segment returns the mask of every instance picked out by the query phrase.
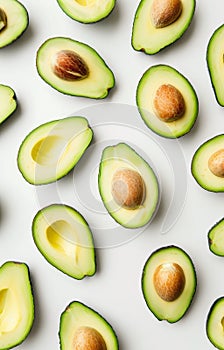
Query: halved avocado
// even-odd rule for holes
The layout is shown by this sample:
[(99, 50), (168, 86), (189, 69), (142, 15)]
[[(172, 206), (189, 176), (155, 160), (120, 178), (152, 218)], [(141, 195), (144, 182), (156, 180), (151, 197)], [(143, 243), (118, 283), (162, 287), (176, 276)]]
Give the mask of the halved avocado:
[(32, 231), (34, 242), (41, 253), (49, 263), (64, 273), (76, 279), (81, 279), (87, 276), (91, 276), (95, 274), (96, 269), (95, 252), (92, 234), (90, 229), (86, 221), (81, 214), (71, 207), (60, 204), (54, 204), (40, 210), (33, 219)]
[[(195, 90), (189, 81), (182, 74), (172, 67), (167, 65), (156, 65), (150, 67), (143, 75), (138, 84), (136, 96), (137, 105), (141, 116), (148, 127), (153, 131), (161, 136), (168, 138), (177, 138), (182, 136), (189, 132), (193, 127), (198, 115), (198, 99)], [(157, 105), (154, 103), (158, 100), (162, 110), (167, 114), (170, 119), (165, 119), (163, 115), (160, 116)]]
[(185, 314), (189, 308), (195, 293), (197, 281), (195, 269), (191, 259), (187, 253), (179, 247), (173, 246), (167, 246), (159, 249), (152, 253), (146, 262), (143, 270), (142, 279), (142, 289), (144, 298), (148, 307), (158, 320), (165, 320), (171, 323), (179, 321)]
[[(136, 12), (132, 32), (132, 45), (135, 50), (144, 52), (147, 54), (155, 54), (164, 48), (178, 40), (188, 28), (192, 20), (195, 9), (195, 0), (180, 0), (176, 1), (162, 0), (141, 0)], [(167, 21), (167, 12), (172, 20), (174, 21)], [(176, 6), (178, 6), (179, 10), (172, 13)], [(155, 20), (152, 10), (157, 17)], [(157, 9), (153, 11), (153, 6)]]
[(0, 0), (0, 48), (4, 47), (10, 44), (20, 37), (24, 33), (28, 26), (29, 22), (29, 18), (28, 13), (26, 9), (19, 1), (15, 0)]
[(97, 99), (101, 99), (106, 97), (111, 89), (114, 87), (115, 81), (113, 73), (99, 54), (91, 47), (84, 43), (63, 37), (53, 37), (44, 42), (38, 50), (36, 60), (37, 70), (42, 79), (47, 83), (60, 92), (70, 95), (87, 97)]
[(60, 339), (60, 346), (61, 350), (77, 350), (86, 349), (109, 350), (118, 350), (119, 348), (118, 340), (114, 330), (108, 322), (98, 313), (94, 310), (80, 302), (74, 301), (68, 305), (64, 312), (61, 314), (59, 335)]
[(109, 15), (113, 9), (115, 5), (116, 0), (101, 0), (100, 2), (97, 0), (57, 0), (59, 5), (66, 14), (70, 17), (82, 23), (92, 23), (97, 22), (103, 19)]
[(68, 117), (60, 120), (56, 120), (43, 124), (36, 128), (28, 134), (20, 146), (17, 160), (19, 169), (26, 181), (34, 185), (47, 184), (56, 181), (63, 177), (70, 172), (82, 156), (92, 139), (93, 133), (88, 124), (88, 121), (83, 117)]
[(126, 228), (137, 228), (146, 225), (153, 217), (158, 207), (159, 199), (159, 188), (157, 178), (154, 172), (148, 163), (128, 145), (124, 143), (120, 143), (114, 146), (109, 146), (105, 148), (102, 154), (99, 170), (98, 181), (99, 191), (103, 202), (108, 212), (113, 218), (113, 219)]
[(222, 106), (224, 106), (224, 94), (223, 90), (224, 78), (224, 63), (223, 59), (224, 51), (224, 44), (223, 46), (224, 38), (224, 25), (223, 25), (218, 28), (215, 31), (212, 35), (209, 41), (207, 49), (207, 62), (210, 78), (217, 102)]
[(28, 266), (25, 263), (9, 261), (0, 266), (0, 307), (1, 311), (0, 324), (0, 350), (10, 349), (18, 345), (24, 341), (28, 335), (32, 327), (34, 319), (34, 303)]
[(4, 85), (1, 84), (0, 87), (0, 107), (1, 105), (0, 112), (0, 124), (4, 122), (7, 118), (11, 116), (16, 109), (17, 107), (17, 101), (16, 96), (14, 91), (11, 87)]
[(210, 139), (205, 142), (198, 148), (193, 157), (191, 167), (191, 171), (193, 176), (199, 185), (206, 190), (213, 192), (224, 192), (224, 135), (222, 134), (214, 137)]
[(218, 222), (209, 230), (208, 235), (208, 241), (210, 251), (216, 255), (220, 256), (224, 256), (224, 218)]
[(216, 348), (220, 350), (224, 350), (224, 297), (219, 297), (213, 304), (210, 309), (207, 317), (206, 326), (206, 330), (207, 336), (210, 341)]

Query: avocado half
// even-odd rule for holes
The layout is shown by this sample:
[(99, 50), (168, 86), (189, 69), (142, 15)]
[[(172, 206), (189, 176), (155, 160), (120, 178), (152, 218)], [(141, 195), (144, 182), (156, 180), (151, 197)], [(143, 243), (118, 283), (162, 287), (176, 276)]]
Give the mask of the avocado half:
[(207, 336), (210, 341), (216, 348), (220, 350), (224, 350), (224, 336), (223, 331), (224, 311), (224, 297), (219, 297), (213, 304), (210, 309), (207, 317), (206, 326), (206, 330)]
[(224, 78), (224, 64), (223, 59), (224, 51), (224, 47), (223, 43), (224, 39), (224, 25), (223, 25), (218, 28), (215, 31), (212, 35), (209, 41), (207, 49), (207, 64), (212, 85), (215, 95), (217, 102), (222, 106), (224, 106), (224, 94), (223, 90)]
[(97, 99), (101, 99), (106, 97), (111, 89), (114, 87), (115, 81), (113, 73), (99, 54), (91, 47), (81, 42), (69, 38), (61, 37), (53, 37), (44, 42), (38, 50), (36, 58), (36, 62), (37, 70), (41, 78), (55, 89), (62, 93), (75, 96), (79, 96)]
[(142, 280), (142, 290), (144, 298), (148, 307), (158, 320), (165, 320), (171, 323), (179, 321), (185, 314), (189, 308), (195, 294), (197, 281), (195, 269), (191, 259), (185, 251), (176, 246), (167, 246), (159, 249), (152, 253), (146, 262), (143, 269)]
[(4, 85), (0, 84), (0, 107), (1, 105), (0, 114), (0, 124), (1, 124), (9, 117), (14, 113), (17, 107), (17, 101), (16, 97), (15, 92), (11, 87)]
[[(178, 18), (171, 23), (162, 27), (155, 27), (155, 26), (152, 20), (152, 6), (157, 3), (160, 9), (165, 6), (164, 3), (169, 6), (170, 1), (165, 2), (160, 0), (141, 0), (136, 12), (133, 25), (132, 34), (132, 46), (135, 50), (143, 52), (150, 55), (155, 54), (164, 48), (168, 46), (178, 40), (184, 33), (188, 28), (192, 20), (195, 10), (195, 0), (181, 0), (182, 8)], [(164, 13), (170, 9), (163, 8)], [(173, 6), (171, 1), (171, 8)]]
[(94, 310), (80, 302), (74, 300), (65, 310), (61, 315), (60, 322), (59, 336), (60, 338), (60, 350), (96, 349), (103, 350), (119, 350), (118, 340), (114, 330), (108, 322), (98, 313)]
[(34, 319), (34, 303), (31, 285), (29, 270), (28, 266), (24, 263), (20, 262), (9, 261), (0, 266), (0, 297), (1, 319), (0, 348), (1, 350), (10, 349), (22, 343), (27, 337), (32, 327)]
[(224, 135), (222, 134), (214, 137), (208, 140), (201, 145), (196, 151), (193, 157), (191, 165), (191, 171), (193, 176), (199, 185), (203, 188), (208, 191), (215, 192), (224, 192)]
[[(196, 93), (193, 87), (186, 77), (185, 77), (173, 67), (166, 65), (156, 65), (150, 67), (142, 76), (138, 84), (136, 96), (136, 102), (142, 119), (151, 130), (161, 136), (168, 138), (177, 138), (182, 136), (189, 132), (194, 125), (198, 115), (199, 105)], [(183, 114), (177, 119), (167, 122), (159, 118), (155, 109), (154, 102), (155, 104), (155, 97), (161, 87), (172, 87), (180, 93), (184, 101)], [(172, 108), (172, 95), (168, 96), (165, 101), (163, 95), (161, 98), (161, 103), (163, 104), (167, 103), (168, 107), (166, 109)]]
[(18, 167), (25, 180), (32, 184), (38, 185), (51, 183), (56, 181), (68, 174), (80, 159), (92, 140), (93, 134), (92, 130), (89, 126), (88, 121), (83, 117), (74, 116), (48, 122), (41, 125), (36, 128), (27, 135), (20, 146), (17, 159)]
[(104, 205), (109, 213), (117, 223), (127, 228), (137, 228), (146, 225), (153, 217), (158, 207), (159, 199), (159, 187), (156, 175), (150, 166), (135, 150), (125, 143), (118, 143), (120, 144), (106, 147), (103, 151), (100, 163), (98, 179), (98, 185), (100, 194)]
[(216, 255), (220, 256), (224, 256), (224, 218), (218, 222), (209, 230), (208, 235), (208, 242), (210, 251)]
[(97, 22), (107, 17), (112, 11), (115, 5), (116, 0), (101, 0), (100, 2), (97, 0), (57, 0), (57, 1), (59, 5), (66, 14), (73, 19), (82, 23), (92, 23)]
[(86, 221), (80, 213), (73, 208), (66, 205), (58, 204), (54, 204), (40, 210), (33, 219), (32, 232), (34, 241), (38, 249), (49, 263), (64, 273), (76, 279), (81, 279), (85, 277), (94, 275), (96, 270), (95, 252), (92, 234), (90, 229)]
[(28, 13), (26, 9), (19, 1), (15, 0), (0, 0), (0, 48), (4, 47), (12, 43), (17, 39), (24, 33), (28, 26), (29, 22), (29, 18)]

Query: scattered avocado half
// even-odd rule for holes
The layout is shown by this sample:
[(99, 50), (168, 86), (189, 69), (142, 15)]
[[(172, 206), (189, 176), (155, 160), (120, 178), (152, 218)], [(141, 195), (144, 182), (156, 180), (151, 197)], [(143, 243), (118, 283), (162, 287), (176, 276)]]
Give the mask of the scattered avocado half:
[(92, 139), (93, 133), (85, 118), (76, 116), (77, 117), (69, 117), (59, 120), (51, 121), (41, 125), (29, 133), (23, 141), (19, 149), (17, 161), (19, 169), (26, 181), (34, 185), (47, 184), (56, 181), (63, 177), (70, 172), (82, 156)]
[(220, 256), (224, 256), (224, 218), (218, 222), (209, 230), (208, 235), (208, 242), (210, 251), (216, 255)]
[(60, 204), (54, 204), (40, 210), (34, 218), (32, 226), (32, 231), (34, 242), (41, 253), (49, 263), (64, 273), (76, 279), (82, 279), (86, 276), (91, 276), (95, 274), (96, 267), (94, 243), (91, 231), (87, 223), (81, 214), (71, 207)]
[(198, 115), (198, 99), (195, 90), (189, 81), (182, 74), (172, 67), (167, 65), (156, 65), (150, 67), (143, 75), (138, 84), (136, 96), (137, 105), (141, 116), (143, 120), (150, 129), (161, 136), (168, 138), (177, 138), (182, 136), (189, 132), (194, 125)]
[(223, 90), (224, 78), (224, 60), (223, 62), (224, 48), (223, 44), (224, 38), (224, 25), (223, 25), (218, 28), (215, 31), (212, 35), (209, 41), (207, 49), (207, 64), (212, 85), (215, 95), (217, 102), (222, 106), (224, 106), (224, 94)]
[(207, 336), (210, 341), (216, 348), (220, 350), (224, 350), (224, 334), (223, 330), (224, 326), (224, 297), (220, 297), (214, 302), (209, 311), (207, 318), (206, 326), (206, 330)]
[(0, 350), (10, 349), (22, 343), (28, 335), (32, 327), (34, 319), (34, 303), (29, 272), (29, 268), (25, 263), (9, 261), (0, 266), (0, 307), (1, 311), (0, 326)]
[(197, 281), (195, 269), (191, 259), (185, 251), (176, 246), (166, 246), (154, 251), (147, 260), (144, 267), (142, 277), (142, 289), (145, 301), (148, 307), (158, 320), (165, 320), (171, 323), (179, 321), (185, 314), (189, 308), (195, 293)]
[(9, 117), (13, 114), (17, 107), (17, 101), (16, 96), (14, 91), (11, 87), (4, 85), (0, 84), (0, 107), (1, 105), (0, 112), (0, 124), (1, 124)]
[(159, 202), (159, 188), (157, 178), (154, 172), (148, 163), (128, 145), (124, 143), (120, 143), (116, 145), (106, 147), (103, 151), (100, 163), (98, 179), (98, 185), (100, 194), (105, 207), (114, 220), (126, 228), (137, 228), (145, 225), (151, 220), (155, 213)]
[(86, 44), (69, 38), (61, 37), (53, 37), (44, 42), (38, 50), (36, 60), (37, 71), (43, 80), (57, 90), (62, 93), (75, 96), (79, 96), (97, 99), (101, 99), (106, 97), (111, 89), (114, 87), (115, 81), (113, 73), (99, 54), (91, 47)]
[(132, 34), (132, 45), (135, 50), (144, 52), (147, 54), (155, 54), (164, 48), (177, 41), (184, 33), (188, 29), (193, 17), (195, 9), (195, 0), (141, 0), (136, 12), (133, 25)]
[(193, 157), (191, 167), (191, 171), (193, 176), (199, 185), (203, 188), (208, 191), (215, 192), (224, 192), (224, 135), (220, 134), (212, 138), (205, 142), (198, 148)]
[(20, 37), (24, 33), (28, 26), (29, 22), (29, 18), (28, 13), (26, 9), (19, 1), (15, 0), (0, 0), (0, 48), (4, 47), (10, 44)]
[(60, 322), (59, 336), (60, 338), (60, 350), (79, 350), (83, 349), (106, 350), (119, 350), (118, 340), (114, 330), (108, 322), (98, 313), (94, 310), (80, 302), (74, 301), (69, 305), (61, 315)]
[(115, 5), (116, 0), (100, 0), (102, 1), (94, 0), (57, 0), (59, 5), (66, 14), (73, 19), (82, 23), (92, 23), (97, 22), (103, 19), (109, 15), (112, 11)]

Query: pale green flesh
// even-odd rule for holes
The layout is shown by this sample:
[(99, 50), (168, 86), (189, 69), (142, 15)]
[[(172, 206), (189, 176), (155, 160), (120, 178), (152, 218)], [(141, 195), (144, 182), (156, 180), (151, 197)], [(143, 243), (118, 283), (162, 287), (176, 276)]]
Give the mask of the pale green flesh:
[(75, 332), (81, 327), (89, 327), (93, 328), (99, 332), (105, 341), (107, 350), (118, 350), (118, 341), (116, 335), (114, 331), (108, 322), (100, 315), (96, 312), (85, 305), (78, 302), (74, 302), (69, 305), (61, 316), (60, 329), (59, 333), (61, 345), (61, 350), (71, 350), (74, 348), (73, 341)]
[(195, 0), (182, 0), (183, 9), (181, 14), (176, 21), (169, 25), (163, 28), (155, 28), (152, 23), (150, 18), (151, 8), (153, 0), (142, 0), (140, 3), (135, 16), (132, 33), (132, 45), (135, 50), (139, 51), (143, 51), (148, 54), (154, 54), (156, 53), (165, 47), (171, 44), (181, 37), (190, 25), (194, 13), (195, 5)]
[[(194, 268), (191, 260), (187, 254), (181, 249), (177, 247), (172, 246), (160, 249), (152, 254), (146, 263), (143, 271), (142, 282), (142, 289), (145, 300), (149, 308), (156, 317), (160, 320), (165, 320), (171, 323), (176, 322), (183, 317), (189, 307), (195, 292), (196, 286), (196, 276)], [(153, 277), (156, 269), (159, 265), (166, 263), (175, 263), (179, 265), (183, 270), (185, 277), (185, 285), (182, 293), (176, 300), (169, 302), (164, 300), (160, 298), (155, 289), (153, 281)]]
[(224, 178), (219, 177), (213, 174), (210, 170), (208, 166), (208, 161), (211, 156), (216, 152), (224, 148), (224, 135), (218, 135), (201, 145), (195, 153), (193, 157), (191, 166), (192, 174), (200, 186), (209, 191), (216, 192), (224, 192)]
[(208, 236), (209, 242), (209, 247), (211, 251), (215, 254), (220, 256), (224, 256), (224, 219), (223, 219), (217, 223), (209, 232)]
[(115, 0), (100, 0), (102, 1), (94, 0), (57, 0), (59, 5), (66, 14), (72, 18), (78, 21), (85, 23), (89, 23), (96, 22), (108, 16), (113, 9), (115, 5)]
[(215, 301), (210, 310), (207, 318), (206, 329), (207, 335), (212, 344), (217, 348), (221, 350), (224, 350), (224, 329), (223, 325), (224, 311), (224, 297), (221, 297)]
[[(151, 67), (145, 72), (138, 85), (136, 99), (140, 114), (148, 127), (156, 133), (167, 138), (176, 138), (182, 136), (191, 130), (196, 120), (198, 113), (198, 100), (195, 91), (189, 81), (175, 69), (166, 65), (157, 65)], [(179, 119), (169, 123), (161, 120), (157, 117), (154, 108), (154, 99), (157, 89), (164, 84), (171, 84), (178, 90), (179, 90), (183, 97), (185, 102), (185, 114)]]
[(34, 316), (34, 305), (28, 269), (24, 263), (6, 262), (0, 269), (0, 349), (9, 349), (21, 343), (28, 335), (32, 327)]
[[(37, 53), (36, 63), (38, 72), (42, 79), (57, 90), (63, 93), (71, 95), (93, 98), (105, 98), (108, 94), (109, 90), (114, 86), (114, 75), (97, 52), (89, 46), (83, 43), (68, 38), (56, 37), (48, 40), (40, 47)], [(73, 51), (83, 59), (88, 67), (89, 71), (89, 75), (84, 79), (76, 81), (67, 81), (56, 76), (53, 71), (52, 67), (52, 63), (56, 54), (62, 50), (68, 50)]]
[(224, 94), (223, 90), (224, 80), (224, 25), (220, 27), (215, 31), (210, 39), (207, 50), (207, 62), (211, 80), (215, 95), (218, 103), (222, 106), (224, 106)]
[(76, 164), (79, 160), (92, 140), (93, 133), (89, 127), (86, 119), (82, 117), (70, 117), (50, 122), (42, 125), (32, 131), (25, 139), (20, 147), (18, 155), (18, 167), (25, 179), (32, 184), (44, 184), (56, 181), (67, 174)]
[(0, 48), (12, 43), (14, 41), (24, 32), (28, 25), (28, 14), (26, 10), (22, 4), (15, 0), (0, 0), (0, 7), (5, 13), (7, 17), (7, 25), (0, 32)]
[(52, 205), (39, 211), (33, 221), (32, 231), (34, 240), (37, 247), (47, 261), (61, 271), (70, 276), (77, 279), (81, 279), (86, 276), (92, 276), (95, 272), (95, 256), (94, 245), (92, 235), (88, 225), (84, 219), (77, 211), (70, 207), (63, 205)]
[[(153, 171), (147, 162), (142, 158), (129, 146), (123, 143), (117, 144), (119, 145), (107, 147), (103, 152), (100, 165), (99, 174), (99, 190), (104, 204), (110, 215), (119, 223), (123, 226), (129, 228), (135, 228), (140, 227), (148, 223), (157, 209), (159, 198), (159, 191), (157, 179)], [(146, 188), (145, 200), (142, 205), (135, 209), (129, 209), (123, 208), (116, 203), (111, 192), (112, 180), (114, 173), (123, 168), (127, 168), (138, 172), (144, 181)]]
[(17, 103), (16, 101), (15, 94), (14, 90), (9, 87), (4, 85), (0, 85), (0, 124), (4, 121), (14, 112), (17, 107)]

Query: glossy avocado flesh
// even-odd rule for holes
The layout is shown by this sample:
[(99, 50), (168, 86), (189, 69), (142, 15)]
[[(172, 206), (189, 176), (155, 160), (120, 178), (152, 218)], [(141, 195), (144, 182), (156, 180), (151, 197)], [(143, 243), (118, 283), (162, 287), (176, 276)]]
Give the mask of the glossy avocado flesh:
[(159, 200), (159, 188), (156, 176), (152, 169), (147, 162), (128, 145), (124, 143), (120, 143), (114, 146), (109, 146), (105, 148), (102, 154), (99, 171), (98, 182), (100, 195), (105, 206), (110, 215), (121, 225), (128, 228), (135, 228), (143, 226), (151, 220), (157, 209)]
[(113, 329), (109, 323), (99, 314), (95, 311), (87, 306), (77, 301), (74, 301), (68, 306), (62, 314), (60, 320), (60, 328), (59, 332), (60, 342), (60, 346), (61, 350), (73, 350), (86, 349), (109, 350), (118, 350), (119, 346), (117, 337)]
[(195, 179), (200, 186), (206, 190), (213, 192), (224, 192), (224, 135), (220, 134), (210, 139), (204, 143), (198, 148), (193, 157), (191, 167), (192, 174)]
[(209, 311), (207, 318), (206, 327), (206, 331), (208, 338), (210, 341), (217, 349), (224, 350), (224, 335), (223, 331), (224, 315), (224, 297), (220, 297), (214, 302)]
[(28, 27), (29, 20), (27, 11), (23, 5), (19, 1), (15, 0), (0, 0), (0, 48), (4, 47), (10, 44), (20, 37)]
[(70, 17), (80, 22), (85, 23), (92, 23), (97, 22), (101, 20), (109, 15), (113, 9), (115, 5), (115, 0), (101, 0), (100, 2), (97, 0), (57, 0), (59, 5), (66, 14)]
[(0, 124), (4, 122), (9, 116), (11, 116), (16, 109), (17, 107), (17, 103), (16, 96), (14, 91), (11, 87), (3, 85), (0, 85), (0, 107), (1, 105), (0, 114)]
[(94, 49), (87, 45), (69, 38), (60, 37), (56, 37), (47, 40), (42, 44), (37, 53), (36, 62), (38, 72), (43, 80), (57, 90), (65, 94), (76, 96), (80, 96), (98, 99), (105, 98), (115, 83), (114, 75), (102, 58)]
[(24, 263), (10, 261), (3, 264), (0, 268), (0, 305), (1, 311), (0, 334), (0, 350), (10, 349), (22, 343), (28, 335), (32, 326), (34, 318), (34, 304), (29, 274), (29, 270), (26, 264)]
[(142, 289), (145, 300), (148, 307), (158, 320), (165, 320), (171, 323), (177, 322), (183, 317), (190, 306), (196, 290), (196, 273), (191, 259), (181, 248), (174, 246), (168, 246), (159, 249), (151, 254), (146, 263), (143, 270), (142, 281)]
[[(156, 65), (151, 67), (145, 72), (140, 80), (137, 88), (136, 99), (137, 104), (141, 117), (150, 129), (161, 136), (168, 138), (178, 138), (189, 132), (192, 128), (198, 115), (198, 99), (195, 90), (191, 84), (184, 76), (171, 66), (163, 65)], [(159, 88), (164, 87), (172, 87), (178, 90), (184, 100), (183, 113), (179, 118), (168, 122), (158, 117), (155, 107), (155, 99), (158, 94)], [(172, 108), (172, 94), (170, 99), (168, 95), (166, 102), (164, 102), (164, 95), (159, 95), (160, 103), (168, 103), (169, 105), (166, 109)]]
[(155, 54), (162, 49), (178, 40), (182, 36), (189, 26), (193, 17), (195, 8), (195, 0), (181, 0), (182, 5), (182, 9), (180, 14), (176, 20), (170, 24), (165, 26), (161, 28), (155, 27), (152, 20), (152, 8), (153, 2), (162, 2), (159, 0), (141, 0), (136, 12), (132, 32), (132, 45), (135, 50), (144, 52), (147, 54)]
[(224, 256), (224, 219), (222, 219), (213, 226), (209, 231), (208, 236), (208, 241), (210, 251), (216, 255), (220, 256)]
[(87, 223), (80, 213), (74, 209), (66, 205), (59, 205), (54, 204), (44, 208), (37, 213), (33, 221), (32, 230), (34, 242), (41, 253), (49, 263), (61, 271), (70, 276), (77, 279), (81, 279), (87, 276), (92, 276), (95, 272), (96, 268), (95, 263), (95, 253), (93, 239), (91, 231)]
[(62, 119), (49, 122), (41, 125), (29, 133), (21, 144), (18, 154), (18, 167), (23, 176), (29, 183), (37, 185), (50, 183), (58, 180), (70, 172), (79, 160), (92, 140), (93, 133), (86, 119), (82, 117), (69, 117)]

